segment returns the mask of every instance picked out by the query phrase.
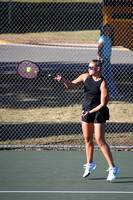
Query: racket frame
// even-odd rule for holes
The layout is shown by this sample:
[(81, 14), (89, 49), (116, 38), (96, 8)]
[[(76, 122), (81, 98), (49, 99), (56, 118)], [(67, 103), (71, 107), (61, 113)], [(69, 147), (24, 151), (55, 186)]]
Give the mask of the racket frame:
[[(46, 72), (45, 72), (38, 66), (39, 65), (34, 62), (29, 60), (22, 60), (24, 61), (20, 61), (17, 65), (16, 69), (17, 73), (21, 78), (28, 79), (36, 79), (38, 76), (40, 72), (42, 72), (46, 74)], [(21, 75), (18, 70), (20, 66), (21, 63), (25, 63), (23, 62), (28, 62), (30, 65), (30, 63), (36, 65), (38, 69), (37, 76), (35, 77), (26, 77)], [(56, 76), (57, 75), (49, 74), (46, 76), (49, 78), (55, 78)], [(28, 71), (27, 73), (29, 73)]]
[[(28, 79), (36, 79), (37, 78), (39, 73), (44, 71), (42, 71), (42, 69), (38, 66), (39, 65), (34, 62), (29, 60), (23, 60), (21, 61), (17, 64), (17, 65), (16, 69), (17, 73), (21, 78)], [(32, 78), (33, 77), (25, 77), (21, 75), (18, 71), (19, 67), (21, 63), (25, 63), (23, 62), (28, 62), (30, 65), (30, 63), (36, 65), (39, 70), (37, 73), (37, 76)], [(28, 71), (28, 73), (29, 73), (29, 72)]]

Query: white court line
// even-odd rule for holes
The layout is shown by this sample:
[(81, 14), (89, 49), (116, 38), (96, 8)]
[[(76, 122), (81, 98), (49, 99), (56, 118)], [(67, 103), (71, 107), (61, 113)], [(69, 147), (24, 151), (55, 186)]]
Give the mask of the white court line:
[(0, 191), (0, 193), (61, 193), (66, 194), (64, 193), (71, 194), (90, 194), (88, 193), (95, 194), (133, 194), (133, 191)]

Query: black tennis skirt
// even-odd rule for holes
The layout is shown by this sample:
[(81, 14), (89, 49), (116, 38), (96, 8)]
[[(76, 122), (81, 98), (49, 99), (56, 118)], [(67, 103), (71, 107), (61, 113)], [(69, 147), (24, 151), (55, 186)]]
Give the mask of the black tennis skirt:
[[(102, 109), (94, 113), (90, 114), (88, 114), (84, 117), (82, 117), (82, 121), (88, 123), (105, 123), (107, 119), (108, 121), (109, 119), (109, 109), (107, 106)], [(88, 109), (84, 108), (85, 111), (88, 111), (86, 110)]]

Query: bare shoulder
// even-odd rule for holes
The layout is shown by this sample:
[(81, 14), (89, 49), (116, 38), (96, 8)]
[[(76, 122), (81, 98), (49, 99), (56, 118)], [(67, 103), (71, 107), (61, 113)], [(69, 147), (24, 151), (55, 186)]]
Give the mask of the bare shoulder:
[(105, 87), (107, 87), (107, 83), (105, 79), (104, 78), (101, 85)]
[(101, 88), (100, 86), (101, 92), (107, 93), (107, 97), (109, 94), (109, 92), (107, 84), (105, 80), (103, 80), (101, 84)]
[(89, 74), (87, 73), (83, 73), (85, 74), (81, 74), (79, 77), (72, 81), (72, 83), (76, 84), (76, 85), (80, 84), (80, 83), (85, 81), (87, 78), (88, 76), (89, 78)]
[(85, 73), (83, 74), (82, 75), (84, 83), (85, 81), (89, 76), (89, 73)]

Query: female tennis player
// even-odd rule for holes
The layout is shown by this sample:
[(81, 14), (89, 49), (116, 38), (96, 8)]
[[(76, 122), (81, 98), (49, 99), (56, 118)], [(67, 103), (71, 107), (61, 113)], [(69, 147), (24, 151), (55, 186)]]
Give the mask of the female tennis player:
[(98, 60), (92, 60), (89, 65), (88, 73), (81, 74), (79, 77), (71, 82), (59, 75), (55, 78), (58, 82), (62, 81), (65, 85), (68, 88), (72, 89), (79, 85), (80, 83), (84, 82), (84, 101), (82, 105), (82, 129), (85, 140), (86, 148), (86, 156), (87, 162), (84, 166), (85, 172), (84, 170), (83, 178), (87, 177), (88, 176), (96, 169), (97, 165), (98, 164), (93, 161), (93, 152), (94, 148), (93, 137), (93, 132), (95, 132), (95, 137), (96, 141), (100, 148), (108, 163), (109, 167), (107, 171), (109, 172), (107, 177), (107, 181), (113, 181), (116, 177), (120, 170), (119, 168), (115, 166), (110, 149), (106, 142), (105, 141), (105, 124), (107, 119), (108, 121), (109, 117), (109, 110), (107, 106), (109, 95), (108, 89), (106, 83), (104, 79), (101, 75), (102, 66), (102, 62)]

